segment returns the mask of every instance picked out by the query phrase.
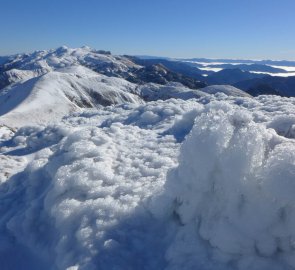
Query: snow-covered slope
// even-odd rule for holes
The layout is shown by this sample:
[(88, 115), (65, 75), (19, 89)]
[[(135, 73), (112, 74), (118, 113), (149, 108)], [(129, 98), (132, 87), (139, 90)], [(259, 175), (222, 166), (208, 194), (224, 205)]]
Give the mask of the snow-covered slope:
[(210, 94), (215, 94), (219, 92), (231, 96), (237, 96), (246, 97), (250, 97), (250, 95), (243, 91), (237, 88), (230, 85), (212, 85), (199, 89), (203, 92)]
[(16, 131), (0, 126), (1, 145), (0, 228), (0, 261), (2, 269), (69, 269), (167, 269), (288, 270), (295, 269), (293, 240), (295, 236), (294, 227), (294, 153), (295, 99), (266, 96), (256, 98), (242, 97), (232, 97), (217, 94), (184, 101), (180, 99), (159, 100), (140, 105), (131, 103), (74, 113), (64, 118), (62, 123), (47, 126), (23, 127)]
[(109, 105), (127, 102), (132, 103), (142, 103), (141, 99), (135, 94), (136, 85), (119, 78), (112, 78), (96, 73), (89, 69), (81, 66), (74, 66), (49, 72), (42, 76), (31, 79), (22, 83), (16, 84), (9, 86), (2, 91), (0, 95), (0, 124), (4, 124), (10, 126), (21, 126), (25, 124), (54, 122), (59, 120), (66, 114), (85, 108), (95, 108), (100, 105)]

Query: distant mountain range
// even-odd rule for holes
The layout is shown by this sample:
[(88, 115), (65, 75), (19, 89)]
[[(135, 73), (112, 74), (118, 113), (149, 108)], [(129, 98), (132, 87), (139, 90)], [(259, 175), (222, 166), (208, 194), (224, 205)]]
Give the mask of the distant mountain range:
[(249, 60), (210, 59), (199, 58), (185, 59), (151, 58), (153, 57), (142, 56), (144, 57), (131, 57), (132, 61), (140, 65), (148, 66), (153, 65), (160, 64), (175, 72), (195, 79), (208, 85), (227, 84), (237, 87), (253, 95), (270, 94), (274, 94), (284, 96), (295, 96), (294, 77), (295, 79), (295, 61)]
[(191, 89), (200, 89), (208, 85), (227, 84), (237, 87), (253, 95), (264, 94), (275, 94), (285, 96), (295, 96), (294, 82), (295, 72), (295, 61), (251, 60), (219, 59), (191, 58), (193, 59), (171, 59), (163, 57), (143, 56), (113, 56), (109, 51), (99, 50), (93, 50), (87, 47), (84, 47), (73, 50), (65, 47), (61, 47), (55, 50), (43, 51), (37, 51), (31, 54), (20, 54), (8, 57), (0, 57), (0, 89), (23, 80), (43, 75), (50, 71), (75, 64), (84, 66), (100, 74), (122, 78), (130, 82), (138, 84), (153, 83), (164, 85), (170, 82), (178, 82)]

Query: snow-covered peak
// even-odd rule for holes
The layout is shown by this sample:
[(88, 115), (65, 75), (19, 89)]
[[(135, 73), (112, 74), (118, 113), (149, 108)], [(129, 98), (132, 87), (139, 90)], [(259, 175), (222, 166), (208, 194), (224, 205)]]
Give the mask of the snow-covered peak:
[[(140, 67), (127, 58), (122, 56), (114, 56), (108, 51), (100, 50), (96, 50), (86, 46), (78, 48), (70, 48), (66, 46), (62, 46), (58, 48), (47, 50), (41, 50), (28, 54), (20, 54), (8, 57), (2, 57), (0, 60), (0, 90), (8, 86), (12, 86), (16, 84), (24, 83), (28, 80), (56, 71), (64, 73), (77, 73), (77, 76), (94, 76), (98, 74), (102, 74), (115, 77), (124, 78), (129, 77), (132, 70), (140, 68)], [(21, 89), (18, 85), (17, 87)]]
[(80, 65), (88, 67), (94, 70), (107, 75), (112, 75), (127, 72), (130, 68), (138, 66), (133, 63), (133, 62), (122, 56), (116, 56), (112, 55), (107, 51), (91, 49), (90, 47), (85, 46), (78, 48), (70, 48), (63, 46), (56, 49), (38, 51), (28, 54), (22, 54), (11, 58), (2, 67), (3, 71), (6, 72), (12, 69), (36, 71), (44, 74), (50, 71), (75, 65)]

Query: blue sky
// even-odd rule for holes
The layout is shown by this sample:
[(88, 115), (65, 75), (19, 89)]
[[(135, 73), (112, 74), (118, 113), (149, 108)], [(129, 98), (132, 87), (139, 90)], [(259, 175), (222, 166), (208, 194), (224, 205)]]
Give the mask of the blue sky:
[(282, 59), (295, 60), (295, 0), (0, 0), (0, 55), (31, 51), (41, 49), (55, 48), (64, 45), (75, 47), (86, 45), (99, 49), (111, 50), (115, 54), (139, 54), (176, 57), (240, 58), (255, 59)]

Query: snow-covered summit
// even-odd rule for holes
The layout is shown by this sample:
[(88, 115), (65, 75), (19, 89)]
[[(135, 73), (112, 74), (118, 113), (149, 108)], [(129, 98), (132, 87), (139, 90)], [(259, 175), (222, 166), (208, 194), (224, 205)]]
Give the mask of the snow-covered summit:
[[(89, 47), (85, 46), (78, 48), (70, 48), (63, 46), (56, 49), (38, 51), (28, 54), (21, 54), (16, 57), (12, 58), (4, 64), (4, 69), (9, 69), (13, 66), (15, 68), (23, 70), (28, 69), (55, 69), (63, 67), (70, 66), (76, 64), (87, 64), (91, 62), (98, 65), (102, 62), (105, 63), (111, 63), (118, 68), (125, 69), (134, 66), (134, 63), (128, 60), (122, 56), (112, 56), (109, 52), (105, 51), (92, 49)], [(125, 64), (124, 66), (123, 61)]]
[[(24, 79), (30, 78), (61, 68), (77, 65), (85, 66), (104, 74), (111, 75), (127, 72), (132, 68), (136, 67), (138, 66), (127, 58), (122, 56), (112, 56), (109, 52), (100, 50), (95, 50), (85, 46), (80, 48), (70, 48), (63, 46), (56, 49), (38, 51), (28, 54), (22, 54), (8, 58), (6, 62), (3, 64), (1, 69), (4, 74), (1, 75), (2, 79), (6, 79), (9, 83), (18, 81)], [(23, 72), (31, 72), (30, 76), (29, 76)], [(14, 72), (9, 72), (10, 70), (14, 70)]]

